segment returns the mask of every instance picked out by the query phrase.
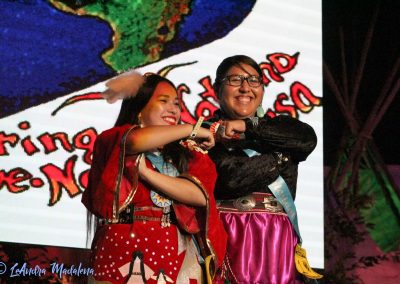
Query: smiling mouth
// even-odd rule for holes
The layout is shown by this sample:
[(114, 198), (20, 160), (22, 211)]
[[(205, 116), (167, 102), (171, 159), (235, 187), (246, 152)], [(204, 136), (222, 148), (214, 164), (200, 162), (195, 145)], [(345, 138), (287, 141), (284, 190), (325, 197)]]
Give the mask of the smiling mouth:
[(240, 103), (243, 104), (247, 104), (253, 101), (254, 99), (254, 98), (247, 96), (239, 96), (235, 98), (237, 99), (236, 100)]
[(176, 119), (173, 117), (163, 117), (162, 119), (167, 123), (173, 125), (177, 124), (176, 123)]

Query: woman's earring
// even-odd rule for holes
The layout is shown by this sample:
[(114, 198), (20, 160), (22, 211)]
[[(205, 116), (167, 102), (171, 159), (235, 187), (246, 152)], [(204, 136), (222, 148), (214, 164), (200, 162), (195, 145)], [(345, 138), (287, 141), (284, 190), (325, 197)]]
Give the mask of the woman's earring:
[(261, 117), (260, 118), (264, 117), (265, 113), (263, 107), (262, 109), (262, 105), (259, 105), (256, 111), (256, 113), (257, 117)]
[(139, 113), (138, 116), (138, 123), (141, 128), (143, 127), (141, 120), (141, 113)]

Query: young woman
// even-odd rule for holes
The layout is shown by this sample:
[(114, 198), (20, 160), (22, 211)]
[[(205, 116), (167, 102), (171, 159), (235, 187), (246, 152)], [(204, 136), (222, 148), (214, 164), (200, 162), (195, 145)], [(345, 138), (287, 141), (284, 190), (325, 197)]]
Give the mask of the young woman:
[[(197, 246), (201, 251), (210, 275), (222, 261), (225, 248), (226, 235), (217, 216), (213, 191), (216, 178), (215, 166), (204, 151), (193, 140), (197, 140), (204, 149), (214, 145), (213, 138), (209, 131), (196, 125), (180, 124), (180, 103), (175, 86), (166, 78), (153, 74), (145, 77), (136, 94), (136, 86), (122, 75), (108, 84), (110, 88), (104, 93), (115, 96), (126, 92), (120, 89), (118, 80), (132, 85), (133, 90), (123, 101), (115, 127), (100, 134), (95, 143), (88, 187), (83, 194), (82, 201), (89, 211), (99, 218), (97, 228), (92, 245), (93, 257), (92, 262), (95, 272), (91, 281), (103, 283), (202, 283), (203, 279)], [(196, 234), (197, 247), (193, 241)]]
[(216, 164), (218, 175), (215, 192), (216, 197), (219, 201), (219, 210), (221, 219), (228, 233), (227, 255), (219, 275), (220, 280), (227, 279), (233, 283), (272, 283), (276, 284), (295, 283), (296, 279), (295, 254), (296, 246), (300, 241), (295, 225), (289, 217), (293, 211), (294, 203), (287, 207), (286, 201), (295, 199), (298, 168), (298, 163), (305, 160), (315, 147), (317, 142), (314, 130), (308, 125), (288, 116), (278, 116), (272, 119), (257, 111), (263, 101), (264, 89), (262, 82), (262, 72), (258, 64), (251, 58), (243, 55), (239, 55), (225, 58), (217, 69), (214, 89), (219, 99), (220, 109), (210, 121), (210, 129), (217, 137), (216, 146), (210, 150), (210, 156)]

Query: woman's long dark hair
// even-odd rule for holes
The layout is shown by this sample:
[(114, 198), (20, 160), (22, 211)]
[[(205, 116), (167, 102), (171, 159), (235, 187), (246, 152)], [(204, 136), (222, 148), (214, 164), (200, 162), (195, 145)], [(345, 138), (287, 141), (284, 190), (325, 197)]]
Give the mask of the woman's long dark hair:
[[(161, 82), (166, 82), (175, 88), (174, 84), (169, 80), (164, 77), (154, 74), (146, 75), (145, 81), (139, 90), (136, 96), (124, 99), (121, 105), (121, 107), (115, 126), (120, 126), (128, 124), (131, 125), (139, 125), (139, 114), (149, 101), (153, 94), (157, 86)], [(180, 173), (187, 171), (189, 162), (192, 157), (191, 152), (180, 144), (179, 141), (175, 141), (164, 146), (161, 152), (165, 161), (171, 161)], [(88, 245), (91, 239), (93, 231), (96, 231), (98, 224), (98, 219), (96, 216), (93, 220), (93, 216), (90, 211), (87, 211), (87, 224), (86, 245)]]
[[(139, 125), (139, 114), (150, 100), (156, 88), (160, 82), (165, 82), (175, 88), (174, 84), (166, 78), (155, 74), (151, 74), (146, 76), (144, 83), (140, 88), (136, 96), (132, 98), (127, 98), (123, 100), (119, 114), (115, 124), (115, 126), (121, 126), (126, 124), (135, 125)], [(189, 161), (191, 157), (190, 152), (177, 141), (164, 145), (164, 146), (161, 152), (166, 161), (171, 160), (172, 162), (180, 173), (187, 171)]]

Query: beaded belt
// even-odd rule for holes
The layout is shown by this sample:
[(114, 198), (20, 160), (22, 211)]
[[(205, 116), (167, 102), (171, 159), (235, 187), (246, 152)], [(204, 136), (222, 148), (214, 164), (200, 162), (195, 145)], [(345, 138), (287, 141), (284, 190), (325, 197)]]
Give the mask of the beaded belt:
[(217, 200), (217, 208), (220, 210), (247, 211), (262, 211), (274, 213), (284, 213), (284, 210), (282, 206), (272, 194), (253, 192), (255, 193), (235, 199), (225, 200)]
[(117, 222), (116, 222), (111, 219), (99, 219), (99, 224), (101, 225), (116, 224), (132, 224), (135, 220), (138, 221), (157, 221), (161, 222), (161, 217), (146, 216), (140, 215), (136, 215), (133, 213), (137, 212), (150, 210), (155, 211), (162, 211), (162, 208), (152, 206), (136, 207), (135, 208), (133, 204), (129, 204), (124, 210), (119, 213), (119, 217)]

